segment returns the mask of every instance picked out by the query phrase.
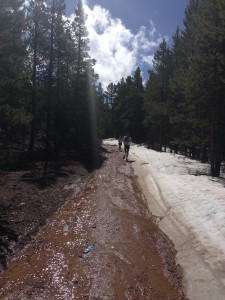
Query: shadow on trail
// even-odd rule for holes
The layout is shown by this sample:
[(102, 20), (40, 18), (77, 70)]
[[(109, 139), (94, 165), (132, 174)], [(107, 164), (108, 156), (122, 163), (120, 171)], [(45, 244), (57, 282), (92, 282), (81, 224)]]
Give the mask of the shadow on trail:
[(97, 169), (101, 168), (102, 165), (107, 158), (103, 153), (111, 153), (105, 148), (101, 147), (99, 153), (96, 154), (87, 158), (87, 157), (81, 155), (73, 154), (68, 158), (66, 156), (56, 157), (51, 158), (53, 159), (41, 160), (35, 161), (26, 174), (21, 177), (21, 180), (31, 184), (34, 184), (38, 186), (38, 188), (43, 189), (55, 184), (58, 179), (62, 178), (66, 178), (72, 175), (76, 175), (76, 172), (69, 167), (72, 166), (82, 166), (90, 173)]
[[(10, 157), (4, 158), (5, 163), (0, 165), (0, 178), (1, 174), (5, 174), (10, 172), (25, 171), (26, 173), (22, 175), (21, 180), (31, 184), (35, 184), (37, 186), (41, 189), (43, 189), (52, 185), (58, 180), (56, 179), (64, 178), (71, 174), (68, 169), (68, 165), (81, 165), (90, 173), (95, 170), (100, 168), (106, 159), (106, 154), (112, 153), (102, 146), (100, 146), (97, 151), (91, 152), (79, 153), (76, 151), (72, 151), (68, 154), (65, 150), (59, 154), (51, 153), (47, 155), (44, 151), (40, 151), (32, 153), (28, 153), (24, 151), (20, 151), (15, 149), (13, 153), (10, 152)], [(0, 179), (0, 185), (1, 183), (1, 177)]]
[(134, 160), (128, 160), (127, 158), (126, 162), (130, 163), (137, 162)]
[[(111, 151), (108, 149), (102, 146), (101, 148), (101, 152), (104, 154), (105, 153), (111, 153), (114, 151)], [(107, 158), (103, 156), (103, 158), (107, 159)]]
[[(89, 160), (75, 154), (68, 158), (64, 155), (52, 157), (46, 161), (45, 156), (35, 154), (31, 156), (28, 155), (14, 165), (8, 165), (0, 170), (0, 184), (2, 195), (4, 195), (4, 190), (8, 190), (6, 194), (0, 201), (0, 272), (7, 268), (7, 263), (12, 256), (15, 249), (22, 249), (26, 243), (28, 243), (36, 233), (40, 227), (44, 225), (57, 209), (64, 204), (73, 191), (70, 185), (78, 182), (78, 190), (86, 181), (90, 173), (96, 169), (101, 167), (104, 162), (107, 158), (105, 154), (107, 151), (102, 147), (95, 164), (91, 164)], [(63, 189), (64, 185), (68, 185), (68, 189)]]
[[(4, 269), (8, 268), (7, 267), (7, 254), (10, 253), (11, 253), (11, 249), (9, 247), (9, 243), (12, 241), (18, 242), (18, 236), (14, 230), (10, 228), (10, 223), (2, 218), (0, 220), (0, 266)], [(3, 212), (8, 208), (6, 206), (2, 205), (0, 205), (0, 211), (4, 211)]]
[(22, 174), (21, 180), (31, 184), (35, 184), (36, 185), (41, 189), (47, 188), (48, 187), (56, 183), (56, 181), (60, 178), (65, 178), (69, 176), (69, 174), (74, 174), (74, 171), (68, 169), (66, 170), (62, 169), (65, 167), (72, 164), (76, 164), (77, 163), (69, 162), (65, 162), (50, 161), (46, 162), (40, 162), (36, 164), (33, 168), (23, 175)]

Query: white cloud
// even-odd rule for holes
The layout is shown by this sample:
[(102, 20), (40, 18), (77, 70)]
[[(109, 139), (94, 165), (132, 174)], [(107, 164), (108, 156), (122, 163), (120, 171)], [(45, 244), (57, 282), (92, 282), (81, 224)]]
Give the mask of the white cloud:
[(154, 55), (153, 54), (148, 56), (143, 56), (143, 58), (142, 59), (144, 63), (152, 65), (152, 60), (153, 62)]
[(121, 19), (113, 18), (108, 10), (98, 5), (94, 6), (91, 10), (87, 5), (83, 5), (88, 16), (86, 23), (87, 28), (89, 32), (90, 46), (90, 56), (96, 59), (95, 72), (99, 74), (99, 78), (104, 88), (111, 82), (116, 83), (123, 77), (125, 78), (131, 74), (138, 66), (148, 68), (152, 65), (153, 54), (161, 41), (162, 41), (162, 37), (157, 31), (152, 21), (149, 22), (149, 29), (142, 25), (136, 35), (133, 33), (122, 23)]

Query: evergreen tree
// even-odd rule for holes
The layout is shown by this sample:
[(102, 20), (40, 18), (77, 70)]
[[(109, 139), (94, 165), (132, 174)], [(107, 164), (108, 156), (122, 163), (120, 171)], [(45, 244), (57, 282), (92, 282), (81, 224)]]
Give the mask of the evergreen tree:
[(73, 29), (74, 49), (74, 59), (73, 63), (74, 73), (74, 88), (72, 110), (73, 113), (71, 122), (72, 126), (71, 136), (74, 144), (80, 153), (84, 154), (88, 157), (90, 157), (91, 153), (95, 152), (96, 142), (93, 142), (90, 148), (90, 141), (92, 141), (92, 135), (96, 134), (91, 130), (97, 125), (92, 123), (93, 111), (96, 107), (94, 92), (94, 88), (97, 77), (93, 69), (95, 62), (89, 55), (89, 44), (88, 33), (85, 22), (87, 17), (85, 14), (82, 2), (83, 1), (79, 0), (75, 12), (75, 17), (72, 25)]
[(68, 70), (68, 60), (72, 53), (71, 49), (71, 37), (69, 24), (64, 20), (65, 10), (66, 6), (64, 0), (57, 0), (55, 3), (55, 8), (56, 14), (54, 30), (55, 31), (54, 46), (54, 81), (53, 106), (52, 110), (53, 114), (52, 119), (52, 126), (54, 149), (57, 154), (61, 149), (63, 149), (66, 143), (66, 137), (65, 132), (67, 132), (68, 126), (67, 117), (68, 119), (69, 103), (69, 91), (71, 90), (70, 73)]
[[(58, 104), (56, 100), (59, 100), (58, 94), (56, 97), (55, 94), (57, 88), (59, 93), (59, 78), (57, 78), (60, 73), (60, 62), (62, 56), (60, 55), (61, 47), (61, 34), (64, 30), (63, 16), (65, 12), (65, 0), (52, 0), (50, 8), (50, 21), (49, 42), (50, 40), (49, 49), (49, 53), (48, 76), (48, 85), (47, 116), (46, 141), (46, 153), (50, 152), (49, 151), (50, 143), (53, 139), (52, 135), (53, 129), (52, 127), (53, 123), (53, 106), (55, 109), (55, 114), (57, 111)], [(56, 146), (56, 133), (55, 129), (55, 148)], [(57, 86), (53, 90), (53, 86)]]
[(133, 91), (133, 86), (132, 77), (128, 76), (125, 81), (123, 78), (120, 83), (117, 86), (117, 96), (115, 100), (115, 106), (117, 125), (118, 131), (118, 135), (124, 134), (128, 134), (133, 135), (132, 128), (133, 130), (134, 110), (134, 95), (132, 95)]
[(128, 93), (125, 80), (123, 77), (118, 84), (117, 82), (116, 89), (117, 93), (114, 101), (115, 111), (115, 122), (116, 126), (117, 136), (118, 137), (125, 134), (125, 129), (124, 114), (126, 114), (126, 110), (127, 106), (125, 106), (127, 94)]
[[(212, 1), (206, 0), (200, 3), (199, 11), (195, 18), (195, 22), (196, 26), (194, 38), (195, 50), (190, 58), (189, 77), (187, 91), (189, 94), (189, 99), (192, 99), (194, 106), (193, 110), (195, 115), (193, 121), (196, 125), (198, 130), (199, 131), (204, 133), (201, 143), (204, 143), (204, 146), (210, 148), (211, 175), (217, 177), (220, 175), (220, 171), (223, 148), (224, 126), (224, 109), (225, 103), (224, 101), (225, 91), (223, 83), (224, 81), (224, 27), (224, 8), (223, 1), (218, 0)], [(205, 138), (210, 135), (210, 140)]]
[(171, 150), (177, 152), (179, 147), (181, 151), (181, 149), (185, 147), (188, 136), (187, 127), (187, 112), (185, 108), (186, 104), (185, 91), (185, 80), (187, 65), (187, 59), (185, 51), (184, 38), (179, 28), (177, 28), (176, 32), (173, 36), (173, 44), (171, 50), (171, 72), (169, 80), (170, 97), (168, 106), (169, 114), (170, 130), (168, 138), (169, 138), (169, 145)]
[(158, 82), (157, 75), (154, 71), (155, 70), (150, 70), (149, 73), (149, 78), (146, 84), (145, 92), (144, 97), (144, 124), (147, 129), (147, 140), (148, 148), (150, 148), (157, 149), (156, 145), (157, 145), (158, 136), (157, 127), (158, 120), (157, 115), (157, 111), (155, 103), (155, 98), (156, 100), (159, 96)]
[(0, 131), (9, 138), (18, 139), (18, 134), (21, 133), (22, 126), (30, 121), (30, 117), (25, 108), (27, 80), (27, 75), (24, 68), (24, 63), (26, 56), (26, 51), (24, 39), (25, 23), (25, 16), (22, 7), (24, 1), (20, 0), (3, 0), (0, 4), (0, 25), (1, 23), (0, 32), (0, 62), (1, 60), (0, 75), (1, 79), (0, 86)]
[(129, 133), (132, 137), (134, 141), (138, 142), (143, 141), (145, 135), (143, 125), (143, 92), (144, 90), (142, 80), (141, 71), (139, 67), (135, 71), (133, 76), (128, 76), (125, 81), (123, 77), (120, 82), (114, 87), (115, 92), (114, 108), (115, 106), (115, 124), (117, 132), (117, 136), (123, 135)]
[(98, 130), (98, 134), (101, 139), (106, 138), (107, 138), (110, 136), (111, 124), (111, 118), (112, 114), (111, 113), (111, 109), (108, 103), (105, 98), (104, 91), (101, 83), (99, 83), (97, 89), (97, 110)]
[(116, 89), (116, 85), (115, 85), (112, 83), (111, 83), (106, 87), (106, 91), (105, 94), (106, 100), (108, 104), (108, 106), (111, 112), (110, 120), (111, 120), (110, 132), (110, 136), (112, 137), (116, 137), (117, 136), (116, 129), (116, 125), (115, 118), (116, 120), (115, 111), (115, 105)]
[[(168, 112), (169, 92), (169, 79), (171, 71), (171, 53), (169, 49), (165, 40), (163, 40), (160, 44), (158, 49), (155, 54), (153, 62), (154, 72), (150, 72), (151, 77), (149, 79), (150, 83), (148, 81), (145, 96), (145, 124), (151, 125), (153, 130), (157, 132), (157, 137), (154, 133), (155, 139), (155, 146), (157, 150), (162, 151), (163, 144), (166, 147), (168, 144), (169, 118)], [(150, 101), (150, 104), (146, 103)], [(153, 86), (153, 81), (154, 83), (154, 89)]]
[(27, 25), (28, 23), (27, 32), (28, 37), (27, 42), (29, 54), (29, 59), (27, 63), (28, 69), (30, 73), (32, 85), (31, 90), (31, 112), (32, 116), (30, 137), (29, 150), (31, 153), (34, 151), (34, 147), (36, 131), (37, 110), (37, 98), (39, 90), (38, 78), (43, 77), (43, 73), (47, 59), (46, 55), (47, 41), (48, 41), (47, 36), (47, 17), (48, 19), (46, 4), (45, 6), (44, 0), (39, 0), (35, 1), (31, 1), (27, 9)]
[(133, 90), (134, 98), (134, 104), (133, 109), (134, 107), (133, 116), (134, 114), (133, 122), (132, 138), (138, 143), (143, 142), (145, 137), (145, 130), (143, 124), (143, 94), (144, 90), (142, 77), (140, 68), (138, 67), (135, 72), (133, 78), (134, 92)]

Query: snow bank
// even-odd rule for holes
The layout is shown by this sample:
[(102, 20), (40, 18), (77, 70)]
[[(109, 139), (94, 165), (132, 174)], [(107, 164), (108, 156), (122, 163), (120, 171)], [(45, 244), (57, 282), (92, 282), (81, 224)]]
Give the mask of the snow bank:
[[(161, 193), (163, 203), (167, 210), (168, 214), (172, 217), (191, 235), (193, 247), (204, 256), (206, 261), (210, 264), (212, 268), (223, 271), (225, 266), (225, 182), (220, 179), (215, 179), (207, 175), (209, 168), (209, 164), (203, 164), (197, 161), (189, 159), (183, 156), (166, 153), (161, 153), (145, 148), (144, 146), (132, 145), (130, 151), (131, 157), (134, 156), (145, 168), (150, 173), (149, 180), (152, 177), (156, 183)], [(110, 139), (103, 142), (107, 144), (117, 145), (117, 140)]]

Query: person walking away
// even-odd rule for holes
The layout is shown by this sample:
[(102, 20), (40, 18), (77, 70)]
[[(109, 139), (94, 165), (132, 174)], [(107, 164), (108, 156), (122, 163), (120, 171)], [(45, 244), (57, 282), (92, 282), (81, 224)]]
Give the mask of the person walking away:
[(128, 161), (128, 157), (131, 143), (132, 143), (132, 140), (129, 134), (125, 135), (127, 136), (124, 136), (123, 140), (124, 146), (124, 153), (125, 153), (123, 157), (125, 159), (126, 157), (126, 161)]
[(123, 140), (123, 138), (121, 135), (118, 139), (119, 151), (121, 151), (122, 144)]

